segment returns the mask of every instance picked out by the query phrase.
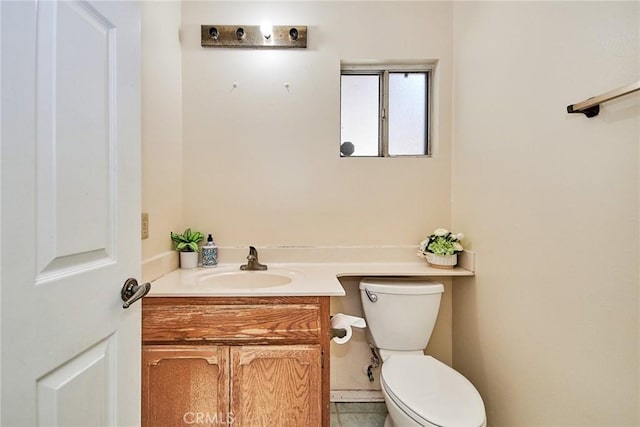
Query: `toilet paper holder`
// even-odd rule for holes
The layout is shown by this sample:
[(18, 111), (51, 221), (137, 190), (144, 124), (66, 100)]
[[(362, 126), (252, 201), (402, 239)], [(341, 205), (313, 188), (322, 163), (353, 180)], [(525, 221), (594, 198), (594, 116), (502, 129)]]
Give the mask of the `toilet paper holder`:
[(364, 318), (341, 313), (337, 313), (330, 317), (330, 330), (331, 340), (337, 344), (343, 344), (349, 341), (352, 336), (352, 328), (366, 328), (366, 322)]
[(347, 333), (346, 329), (342, 328), (330, 328), (330, 333), (331, 337), (330, 338), (332, 339), (338, 337), (336, 338), (341, 338), (345, 337)]

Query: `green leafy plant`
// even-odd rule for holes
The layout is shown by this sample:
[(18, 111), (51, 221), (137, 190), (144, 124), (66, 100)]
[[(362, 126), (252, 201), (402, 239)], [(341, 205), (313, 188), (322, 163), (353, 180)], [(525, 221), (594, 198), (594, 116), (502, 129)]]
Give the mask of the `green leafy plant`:
[(193, 233), (190, 228), (187, 228), (183, 234), (177, 234), (171, 231), (171, 238), (175, 246), (175, 250), (182, 252), (199, 252), (199, 248), (198, 243), (204, 239), (203, 233), (197, 231)]
[(443, 228), (438, 228), (424, 240), (420, 242), (418, 253), (419, 256), (426, 257), (426, 253), (432, 253), (444, 256), (457, 254), (463, 250), (462, 245), (458, 242), (465, 236), (461, 233), (454, 234)]

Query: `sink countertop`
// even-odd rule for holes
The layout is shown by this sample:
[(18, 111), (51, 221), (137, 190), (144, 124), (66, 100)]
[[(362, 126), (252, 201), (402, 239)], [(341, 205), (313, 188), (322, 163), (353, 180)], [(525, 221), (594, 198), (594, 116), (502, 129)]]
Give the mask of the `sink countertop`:
[(439, 269), (431, 267), (423, 260), (411, 262), (391, 262), (315, 263), (268, 263), (269, 268), (275, 270), (285, 270), (294, 272), (295, 276), (291, 283), (279, 286), (256, 288), (233, 288), (215, 289), (199, 284), (198, 278), (212, 274), (235, 271), (239, 270), (240, 264), (220, 264), (214, 268), (177, 269), (153, 281), (149, 297), (212, 296), (344, 296), (345, 292), (338, 278), (348, 276), (398, 276), (431, 277), (474, 276), (474, 272), (458, 267), (451, 269)]

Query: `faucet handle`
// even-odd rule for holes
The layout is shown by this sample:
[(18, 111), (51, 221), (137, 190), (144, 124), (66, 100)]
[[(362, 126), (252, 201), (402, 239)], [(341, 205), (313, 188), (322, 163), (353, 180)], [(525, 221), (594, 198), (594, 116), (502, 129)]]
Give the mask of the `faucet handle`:
[(249, 246), (249, 254), (247, 257), (248, 263), (240, 267), (241, 270), (267, 270), (267, 266), (259, 263), (258, 258), (258, 250), (253, 246)]

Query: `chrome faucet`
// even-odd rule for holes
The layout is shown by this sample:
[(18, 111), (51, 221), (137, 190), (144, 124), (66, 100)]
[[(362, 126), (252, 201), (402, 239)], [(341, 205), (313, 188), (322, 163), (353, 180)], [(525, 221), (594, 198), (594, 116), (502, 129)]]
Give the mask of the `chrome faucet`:
[(247, 257), (248, 263), (240, 266), (240, 270), (247, 271), (258, 271), (267, 270), (267, 266), (260, 263), (258, 259), (258, 252), (256, 248), (250, 245), (249, 250), (249, 254)]

